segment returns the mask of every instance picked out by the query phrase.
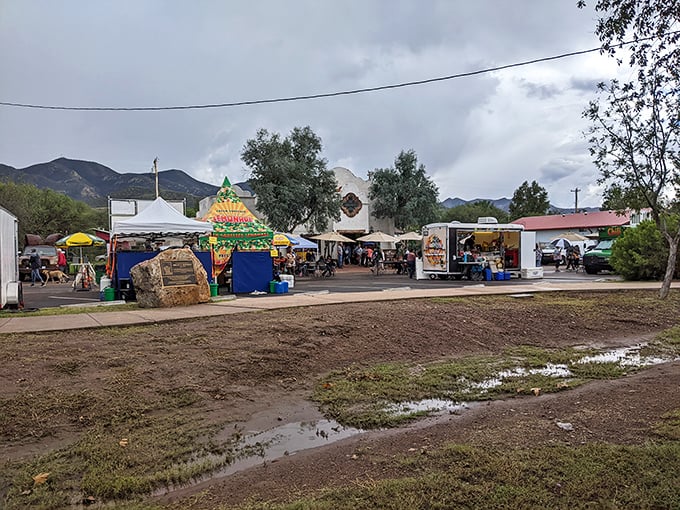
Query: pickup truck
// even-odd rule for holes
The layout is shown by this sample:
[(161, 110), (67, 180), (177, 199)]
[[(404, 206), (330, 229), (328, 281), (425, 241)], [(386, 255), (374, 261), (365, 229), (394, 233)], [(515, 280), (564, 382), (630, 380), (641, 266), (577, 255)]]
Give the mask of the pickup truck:
[(41, 269), (54, 270), (58, 269), (58, 256), (56, 247), (51, 245), (27, 245), (24, 250), (23, 254), (19, 258), (19, 276), (21, 281), (25, 281), (30, 279), (31, 272), (30, 263), (30, 258), (33, 248), (39, 254), (41, 261)]

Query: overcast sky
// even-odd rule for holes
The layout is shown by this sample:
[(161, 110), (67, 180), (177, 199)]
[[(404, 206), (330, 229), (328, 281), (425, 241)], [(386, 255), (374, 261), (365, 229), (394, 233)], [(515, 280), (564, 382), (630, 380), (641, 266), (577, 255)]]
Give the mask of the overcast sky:
[[(230, 1), (220, 0), (59, 0), (0, 0), (0, 101), (59, 106), (116, 107), (176, 106), (237, 102), (341, 91), (447, 76), (597, 47), (594, 11), (576, 8), (576, 0), (408, 0), (290, 0)], [(600, 206), (601, 198), (583, 132), (588, 126), (580, 115), (594, 94), (597, 82), (610, 79), (618, 72), (613, 61), (597, 53), (412, 87), (331, 98), (228, 108), (150, 112), (84, 112), (40, 110), (0, 106), (0, 162), (20, 168), (61, 157), (97, 161), (119, 172), (148, 172), (156, 155), (161, 169), (178, 168), (205, 182), (220, 184), (226, 174), (233, 183), (247, 179), (249, 175), (239, 156), (244, 145), (261, 128), (286, 136), (294, 127), (308, 125), (322, 138), (328, 167), (344, 166), (363, 178), (373, 169), (391, 167), (399, 151), (413, 149), (440, 191), (440, 200), (509, 197), (522, 182), (535, 180), (548, 190), (551, 203), (561, 207), (574, 206), (574, 188), (580, 187), (579, 206)]]

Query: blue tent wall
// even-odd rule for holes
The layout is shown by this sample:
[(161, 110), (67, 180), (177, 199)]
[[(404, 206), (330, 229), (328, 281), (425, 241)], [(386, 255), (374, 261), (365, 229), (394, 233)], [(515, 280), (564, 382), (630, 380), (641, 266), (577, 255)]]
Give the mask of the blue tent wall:
[(257, 290), (267, 292), (269, 289), (269, 283), (272, 279), (273, 275), (273, 266), (272, 259), (269, 252), (248, 252), (234, 251), (232, 254), (232, 293), (249, 293)]

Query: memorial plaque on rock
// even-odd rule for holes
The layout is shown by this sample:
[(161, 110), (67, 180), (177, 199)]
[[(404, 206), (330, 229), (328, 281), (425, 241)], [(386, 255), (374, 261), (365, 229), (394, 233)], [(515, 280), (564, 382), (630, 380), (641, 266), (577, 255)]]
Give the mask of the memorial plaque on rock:
[(140, 307), (162, 307), (183, 306), (211, 301), (207, 274), (201, 263), (191, 250), (184, 249), (169, 249), (161, 252), (153, 258), (140, 263), (132, 267), (130, 272), (137, 298), (137, 302)]
[(165, 287), (173, 286), (192, 285), (198, 284), (197, 283), (196, 275), (192, 261), (188, 260), (161, 260), (160, 264), (162, 280), (162, 285)]

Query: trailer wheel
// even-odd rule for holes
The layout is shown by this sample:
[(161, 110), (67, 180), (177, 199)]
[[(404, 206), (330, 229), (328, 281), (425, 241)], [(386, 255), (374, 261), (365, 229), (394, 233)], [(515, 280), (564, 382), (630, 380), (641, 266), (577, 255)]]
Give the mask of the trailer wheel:
[(429, 277), (431, 280), (435, 280), (437, 277), (438, 276), (434, 274), (430, 274)]

